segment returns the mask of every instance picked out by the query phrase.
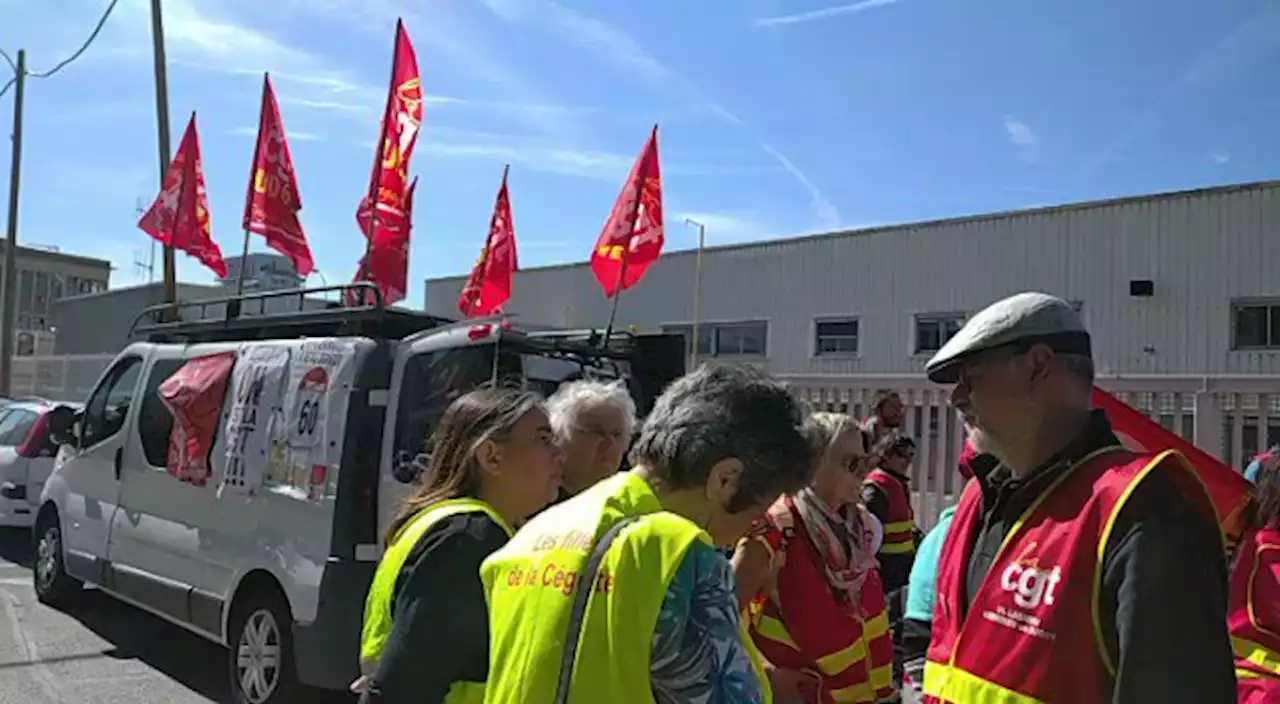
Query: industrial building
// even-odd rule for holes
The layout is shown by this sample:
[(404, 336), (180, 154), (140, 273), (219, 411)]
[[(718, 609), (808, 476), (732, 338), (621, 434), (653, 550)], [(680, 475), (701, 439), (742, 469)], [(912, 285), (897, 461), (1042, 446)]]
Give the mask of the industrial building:
[(228, 269), (228, 275), (219, 280), (222, 285), (231, 289), (231, 294), (235, 291), (242, 266), (245, 270), (244, 291), (249, 293), (302, 288), (305, 278), (298, 274), (290, 258), (276, 252), (271, 252), (251, 252), (246, 256), (239, 255), (225, 258)]
[[(1261, 182), (799, 237), (791, 239), (706, 248), (702, 261), (698, 358), (757, 362), (778, 373), (793, 375), (918, 374), (927, 358), (973, 313), (998, 298), (1023, 290), (1042, 290), (1075, 302), (1093, 332), (1099, 371), (1106, 375), (1271, 375), (1280, 373), (1280, 182)], [(604, 327), (611, 307), (585, 263), (532, 268), (518, 273), (508, 310), (526, 322), (577, 327)], [(616, 325), (678, 331), (690, 336), (694, 317), (695, 251), (665, 253), (639, 285), (621, 295)], [(426, 311), (451, 315), (465, 275), (426, 281)]]
[[(20, 247), (16, 249), (15, 265), (16, 275), (14, 294), (16, 298), (14, 338), (14, 356), (27, 356), (52, 353), (55, 343), (56, 324), (53, 316), (56, 301), (67, 296), (105, 291), (109, 284), (111, 265), (109, 261), (61, 252), (56, 248)], [(0, 257), (3, 257), (8, 243), (0, 239)], [(0, 270), (0, 283), (4, 273)]]

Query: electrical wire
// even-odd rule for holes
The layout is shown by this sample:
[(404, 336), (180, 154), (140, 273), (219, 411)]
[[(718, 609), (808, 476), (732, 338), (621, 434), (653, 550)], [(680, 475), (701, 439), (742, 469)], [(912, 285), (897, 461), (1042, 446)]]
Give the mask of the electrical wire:
[(3, 97), (11, 87), (15, 84), (17, 80), (16, 76), (10, 79), (0, 90), (0, 97)]
[(39, 72), (28, 72), (29, 76), (37, 78), (47, 78), (54, 75), (78, 59), (98, 37), (106, 22), (118, 4), (119, 0), (111, 0), (101, 17), (83, 44), (71, 55), (47, 71)]

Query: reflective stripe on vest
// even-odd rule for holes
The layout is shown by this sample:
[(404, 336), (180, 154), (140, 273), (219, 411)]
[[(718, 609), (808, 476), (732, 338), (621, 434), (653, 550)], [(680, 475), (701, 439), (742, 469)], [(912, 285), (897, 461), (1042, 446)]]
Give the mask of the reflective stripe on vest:
[(906, 485), (898, 478), (883, 469), (875, 469), (869, 473), (864, 483), (868, 483), (880, 489), (886, 496), (886, 515), (883, 524), (884, 536), (879, 552), (883, 554), (909, 554), (915, 552), (914, 513)]
[(751, 661), (755, 673), (760, 682), (762, 697), (762, 704), (773, 704), (772, 690), (764, 657), (754, 643), (749, 633), (750, 613), (740, 613), (740, 634)]
[(1109, 702), (1114, 684), (1114, 666), (1103, 639), (1099, 613), (1102, 556), (1117, 517), (1134, 490), (1157, 467), (1167, 470), (1188, 497), (1198, 497), (1204, 519), (1213, 521), (1212, 503), (1181, 457), (1172, 451), (1143, 456), (1118, 448), (1105, 448), (1089, 455), (1055, 479), (1011, 527), (969, 608), (964, 608), (962, 598), (966, 567), (980, 525), (981, 491), (974, 479), (966, 488), (945, 541), (940, 563), (933, 631), (925, 672), (924, 689), (926, 702), (1029, 704), (1042, 701)]
[[(700, 540), (710, 545), (710, 537), (692, 522), (664, 510), (645, 480), (631, 472), (622, 472), (535, 516), (508, 544), (489, 557), (480, 568), (489, 602), (490, 636), (490, 666), (485, 701), (497, 704), (550, 704), (554, 698), (575, 588), (591, 588), (567, 700), (572, 704), (598, 704), (602, 702), (653, 702), (650, 659), (653, 635), (666, 590), (691, 544)], [(591, 585), (577, 584), (577, 576), (597, 538), (624, 517), (637, 517), (613, 540)]]
[(1275, 632), (1280, 626), (1276, 621), (1274, 604), (1280, 593), (1275, 572), (1280, 555), (1280, 530), (1264, 528), (1248, 533), (1241, 543), (1230, 581), (1228, 622), (1237, 673), (1248, 673), (1247, 677), (1280, 679), (1280, 633)]
[[(433, 525), (446, 517), (466, 513), (485, 513), (510, 535), (512, 530), (490, 505), (477, 499), (462, 498), (442, 501), (425, 507), (406, 522), (392, 539), (378, 565), (366, 599), (361, 640), (361, 668), (366, 673), (371, 673), (382, 653), (393, 629), (393, 603), (396, 584), (406, 561), (420, 540)], [(458, 682), (452, 687), (446, 700), (448, 704), (458, 704), (482, 701), (484, 684)]]

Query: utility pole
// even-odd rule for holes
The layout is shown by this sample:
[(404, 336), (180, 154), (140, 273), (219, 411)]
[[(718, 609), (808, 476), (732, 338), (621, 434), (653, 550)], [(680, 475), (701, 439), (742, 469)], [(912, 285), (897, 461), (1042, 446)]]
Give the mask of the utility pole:
[[(151, 0), (151, 10), (157, 130), (161, 189), (171, 161), (171, 148), (166, 59), (161, 0)], [(163, 245), (163, 265), (164, 303), (176, 303), (176, 269), (174, 249), (169, 245)]]
[(0, 323), (3, 329), (0, 333), (0, 395), (9, 396), (11, 388), (15, 316), (17, 303), (15, 295), (16, 283), (17, 232), (20, 186), (23, 116), (26, 70), (26, 59), (25, 50), (19, 50), (17, 54), (13, 116), (11, 162), (9, 189), (9, 208), (7, 221), (6, 244), (4, 257), (2, 302), (3, 310)]
[(696, 369), (698, 360), (698, 352), (700, 328), (700, 312), (702, 261), (705, 242), (705, 225), (687, 217), (684, 224), (698, 228), (698, 247), (696, 251), (693, 305), (691, 368)]

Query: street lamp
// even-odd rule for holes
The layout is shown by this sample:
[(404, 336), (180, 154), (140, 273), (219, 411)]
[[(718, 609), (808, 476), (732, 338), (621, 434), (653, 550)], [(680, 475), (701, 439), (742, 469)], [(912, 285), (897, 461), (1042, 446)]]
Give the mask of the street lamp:
[(698, 360), (698, 351), (700, 336), (700, 317), (701, 281), (702, 260), (705, 243), (705, 225), (686, 216), (684, 222), (687, 226), (696, 227), (698, 231), (698, 246), (696, 251), (693, 302), (692, 340), (691, 367), (696, 368)]

